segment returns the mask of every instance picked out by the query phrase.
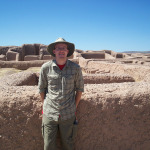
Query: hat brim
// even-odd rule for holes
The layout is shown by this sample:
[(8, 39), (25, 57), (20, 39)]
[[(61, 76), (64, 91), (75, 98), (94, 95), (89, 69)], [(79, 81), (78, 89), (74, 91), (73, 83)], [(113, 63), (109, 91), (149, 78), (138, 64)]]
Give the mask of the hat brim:
[(47, 50), (51, 55), (55, 57), (55, 53), (54, 55), (53, 50), (55, 50), (55, 45), (59, 43), (67, 44), (67, 49), (68, 47), (69, 52), (67, 56), (67, 57), (71, 56), (74, 52), (75, 48), (75, 45), (72, 43), (66, 42), (60, 41), (62, 42), (56, 42), (49, 44)]

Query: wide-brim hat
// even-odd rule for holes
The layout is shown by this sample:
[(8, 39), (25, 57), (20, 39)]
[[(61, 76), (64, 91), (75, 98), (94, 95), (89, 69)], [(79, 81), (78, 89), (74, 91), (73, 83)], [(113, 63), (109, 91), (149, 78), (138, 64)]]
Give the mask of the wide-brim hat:
[(53, 43), (49, 44), (47, 49), (50, 54), (55, 57), (55, 53), (54, 55), (53, 50), (55, 49), (55, 45), (59, 43), (67, 44), (67, 48), (69, 51), (68, 55), (67, 56), (67, 57), (71, 56), (74, 52), (75, 48), (75, 45), (72, 43), (68, 42), (64, 39), (63, 38), (59, 38)]

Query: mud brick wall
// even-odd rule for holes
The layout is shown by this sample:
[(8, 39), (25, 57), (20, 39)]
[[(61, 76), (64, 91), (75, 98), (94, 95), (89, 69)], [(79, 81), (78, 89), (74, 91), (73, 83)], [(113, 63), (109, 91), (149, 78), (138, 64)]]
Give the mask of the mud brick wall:
[[(143, 82), (139, 83), (130, 83), (96, 84), (85, 85), (85, 91), (80, 102), (79, 106), (77, 110), (77, 117), (79, 121), (78, 128), (79, 126), (75, 145), (77, 150), (99, 150), (97, 149), (106, 150), (125, 150), (129, 149), (136, 150), (141, 149), (146, 150), (150, 149), (150, 125), (150, 104), (149, 100), (150, 96), (150, 84)], [(41, 134), (41, 111), (42, 105), (39, 97), (38, 90), (37, 86), (2, 86), (1, 84), (0, 89), (0, 141), (1, 149), (4, 150), (12, 149), (19, 150), (43, 150), (43, 140)], [(57, 149), (60, 150), (61, 146)]]

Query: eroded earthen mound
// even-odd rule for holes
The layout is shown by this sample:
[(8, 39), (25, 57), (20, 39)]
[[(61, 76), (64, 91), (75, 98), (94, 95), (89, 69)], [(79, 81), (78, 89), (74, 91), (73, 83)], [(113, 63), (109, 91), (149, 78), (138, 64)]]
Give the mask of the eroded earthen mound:
[(37, 85), (38, 81), (38, 79), (36, 73), (28, 72), (18, 72), (20, 73), (16, 73), (9, 75), (5, 76), (0, 79), (0, 83), (3, 85), (12, 86), (32, 86)]
[(83, 75), (84, 79), (84, 83), (87, 84), (95, 84), (110, 83), (114, 83), (129, 82), (135, 82), (134, 78), (128, 75), (124, 75), (105, 73), (107, 74), (93, 74)]

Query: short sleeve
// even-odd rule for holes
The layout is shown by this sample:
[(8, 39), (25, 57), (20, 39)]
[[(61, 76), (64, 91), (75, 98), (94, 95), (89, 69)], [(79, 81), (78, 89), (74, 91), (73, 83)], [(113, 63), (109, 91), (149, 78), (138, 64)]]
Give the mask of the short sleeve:
[(47, 90), (47, 85), (48, 85), (46, 72), (47, 72), (45, 68), (42, 66), (40, 72), (38, 85), (39, 91), (39, 93), (45, 92), (46, 88)]
[(78, 67), (77, 70), (75, 82), (75, 90), (78, 91), (84, 92), (84, 82), (82, 72), (80, 67)]

